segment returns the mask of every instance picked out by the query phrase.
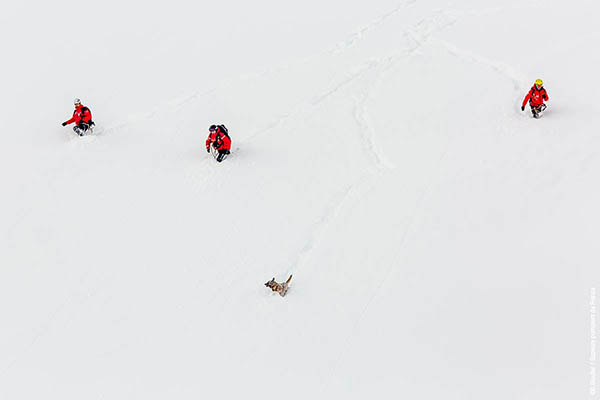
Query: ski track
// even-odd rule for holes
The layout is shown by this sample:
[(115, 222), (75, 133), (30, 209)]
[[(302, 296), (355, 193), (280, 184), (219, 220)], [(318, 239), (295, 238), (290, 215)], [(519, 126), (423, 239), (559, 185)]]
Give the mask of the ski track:
[(217, 92), (217, 88), (221, 85), (216, 85), (215, 87), (208, 90), (202, 91), (197, 90), (190, 94), (182, 96), (170, 101), (156, 105), (151, 110), (143, 112), (132, 114), (123, 120), (110, 125), (105, 128), (101, 132), (103, 136), (109, 133), (113, 133), (131, 125), (136, 123), (145, 122), (160, 114), (167, 112), (174, 112), (190, 104), (194, 101), (201, 98), (206, 97)]
[[(300, 252), (295, 261), (285, 274), (291, 273), (296, 274), (309, 259), (311, 255), (318, 246), (327, 227), (332, 223), (345, 205), (354, 197), (353, 193), (359, 192), (361, 184), (374, 174), (379, 174), (386, 170), (393, 169), (393, 165), (376, 146), (375, 134), (369, 124), (368, 111), (365, 105), (374, 87), (383, 82), (385, 73), (376, 74), (376, 79), (367, 83), (367, 88), (359, 99), (354, 102), (353, 116), (363, 139), (367, 146), (374, 169), (360, 176), (346, 188), (343, 195), (334, 200), (334, 204), (326, 207), (324, 213), (315, 225), (312, 233)], [(331, 88), (316, 96), (310, 104), (313, 107), (317, 107), (325, 101), (355, 83), (368, 72), (376, 69), (383, 65), (386, 72), (392, 70), (396, 63), (400, 60), (410, 56), (427, 43), (432, 34), (454, 24), (457, 20), (456, 15), (440, 10), (427, 17), (420, 20), (412, 27), (408, 28), (404, 31), (408, 40), (412, 42), (407, 48), (398, 54), (390, 56), (377, 60), (371, 60), (355, 68)], [(363, 28), (358, 35), (354, 34), (356, 40), (346, 41), (352, 45), (344, 46), (344, 50), (352, 47), (371, 29)], [(387, 14), (376, 21), (389, 21), (403, 6)], [(380, 26), (380, 23), (375, 23), (368, 26)], [(359, 321), (363, 318), (359, 315)]]
[[(335, 198), (332, 205), (328, 206), (317, 222), (315, 228), (294, 262), (284, 275), (291, 273), (296, 274), (309, 259), (311, 255), (318, 246), (324, 233), (343, 208), (354, 196), (364, 181), (374, 173), (379, 173), (393, 168), (393, 164), (389, 162), (383, 153), (376, 146), (375, 134), (369, 124), (368, 111), (365, 106), (371, 91), (384, 78), (380, 77), (368, 85), (368, 89), (355, 103), (353, 115), (368, 149), (377, 172), (368, 172), (366, 176), (360, 176), (344, 190), (342, 195)], [(357, 81), (368, 72), (384, 64), (389, 64), (391, 69), (398, 60), (411, 55), (426, 43), (431, 34), (456, 22), (447, 12), (439, 11), (429, 18), (425, 18), (418, 22), (413, 29), (406, 29), (407, 38), (415, 42), (409, 48), (398, 55), (384, 58), (383, 60), (372, 60), (360, 66), (356, 67), (339, 82), (316, 97), (310, 103), (310, 107), (317, 107), (331, 97), (337, 94)], [(350, 40), (345, 42), (344, 50), (354, 46), (373, 26), (379, 26), (382, 21), (388, 20), (402, 9), (404, 5), (380, 18), (374, 23), (363, 29)], [(281, 126), (284, 122), (305, 110), (303, 106), (293, 111), (285, 114), (272, 124), (252, 137)], [(412, 0), (405, 4), (413, 4)], [(340, 51), (334, 51), (336, 55)]]
[[(410, 220), (403, 232), (398, 246), (389, 264), (376, 287), (365, 303), (361, 311), (352, 326), (348, 331), (349, 332), (343, 340), (344, 344), (342, 346), (338, 356), (330, 372), (328, 379), (324, 379), (324, 389), (327, 389), (333, 381), (333, 377), (341, 364), (343, 359), (349, 352), (352, 347), (351, 343), (353, 338), (356, 336), (356, 332), (362, 321), (367, 314), (373, 302), (381, 292), (381, 290), (394, 269), (399, 263), (404, 248), (410, 233), (414, 228), (424, 202), (435, 186), (435, 178), (439, 174), (434, 174), (432, 179), (428, 185), (421, 193), (410, 214)], [(438, 165), (437, 170), (442, 170), (444, 160), (449, 152), (451, 143), (448, 143), (437, 162)]]
[(517, 91), (522, 91), (523, 87), (527, 87), (527, 80), (524, 74), (510, 66), (497, 61), (491, 60), (479, 55), (460, 48), (444, 40), (438, 39), (431, 42), (437, 44), (438, 44), (446, 50), (450, 54), (458, 58), (487, 67), (499, 73), (511, 81), (516, 92)]
[[(504, 76), (511, 81), (515, 91), (521, 90), (526, 84), (526, 79), (523, 74), (512, 67), (503, 63), (491, 60), (479, 55), (460, 48), (442, 39), (431, 39), (431, 34), (437, 30), (426, 28), (430, 21), (444, 19), (435, 17), (431, 19), (425, 19), (418, 23), (415, 30), (408, 29), (404, 32), (415, 41), (416, 45), (407, 54), (415, 53), (420, 47), (427, 43), (440, 45), (450, 54), (456, 57), (491, 69)], [(350, 351), (352, 339), (373, 302), (377, 297), (394, 268), (398, 263), (410, 233), (414, 228), (419, 214), (423, 204), (435, 185), (435, 179), (432, 179), (428, 186), (423, 190), (411, 214), (410, 221), (402, 236), (400, 243), (390, 263), (373, 293), (366, 302), (344, 341), (343, 349), (338, 356), (330, 373), (330, 378), (334, 376), (346, 354)], [(364, 95), (357, 103), (357, 109), (354, 114), (358, 125), (364, 126), (366, 110), (362, 110), (362, 114), (358, 110), (366, 101), (369, 95)], [(444, 160), (453, 142), (449, 142), (438, 161), (438, 170), (442, 169)], [(444, 28), (455, 23), (458, 18), (452, 18), (442, 24)], [(333, 380), (324, 378), (324, 389), (328, 388)], [(393, 68), (393, 61), (401, 56), (390, 57), (390, 69)], [(450, 15), (442, 11), (437, 15), (439, 17)], [(375, 153), (373, 157), (377, 160)], [(470, 13), (476, 15), (479, 13)]]
[[(373, 90), (384, 82), (387, 76), (401, 60), (411, 56), (426, 44), (434, 44), (438, 42), (431, 39), (432, 35), (456, 23), (459, 18), (459, 13), (440, 10), (404, 30), (405, 37), (412, 43), (406, 49), (397, 54), (370, 61), (358, 67), (339, 83), (314, 99), (312, 105), (316, 107), (335, 94), (357, 82), (370, 71), (380, 69), (374, 80), (369, 81), (366, 88), (355, 100), (352, 114), (367, 147), (374, 168), (369, 170), (348, 187), (342, 196), (338, 196), (326, 210), (316, 225), (311, 236), (300, 253), (295, 263), (287, 272), (296, 274), (309, 261), (312, 254), (318, 246), (328, 228), (346, 206), (356, 197), (365, 181), (388, 170), (393, 170), (394, 166), (376, 146), (376, 135), (369, 122), (369, 114), (366, 106)], [(403, 232), (398, 248), (376, 287), (365, 303), (360, 313), (343, 341), (342, 349), (329, 373), (329, 378), (333, 377), (352, 346), (351, 344), (357, 330), (371, 306), (400, 259), (405, 245), (410, 234), (413, 230), (425, 200), (432, 191), (436, 183), (435, 173), (429, 184), (421, 193), (410, 215), (410, 220)], [(521, 80), (516, 72), (508, 67), (465, 52), (460, 52), (456, 47), (446, 42), (447, 51), (453, 50), (455, 56), (469, 57), (473, 61), (494, 69), (512, 79), (516, 89), (520, 84)], [(437, 161), (437, 170), (442, 171), (444, 160), (452, 144), (450, 140)], [(322, 378), (322, 387), (326, 390), (334, 379)], [(386, 20), (396, 13), (390, 13), (387, 17), (379, 20)], [(356, 40), (349, 43), (356, 46)], [(361, 34), (356, 38), (364, 38)], [(353, 46), (345, 46), (346, 50)]]
[(285, 276), (291, 273), (295, 274), (309, 259), (311, 254), (317, 246), (323, 234), (332, 221), (335, 219), (340, 212), (344, 204), (350, 196), (354, 188), (354, 185), (349, 185), (339, 194), (332, 199), (323, 213), (316, 222), (312, 231), (309, 235), (309, 239), (305, 241), (305, 244), (296, 257), (296, 260), (292, 263), (290, 268), (286, 271)]
[(379, 171), (385, 169), (392, 169), (394, 168), (393, 164), (389, 162), (378, 148), (375, 141), (375, 134), (369, 120), (368, 111), (366, 110), (365, 103), (368, 99), (368, 94), (364, 94), (355, 100), (355, 108), (353, 114), (353, 116), (357, 124), (366, 148), (375, 167), (376, 171)]
[(316, 107), (329, 98), (337, 93), (341, 90), (347, 87), (366, 72), (373, 68), (377, 64), (371, 61), (361, 66), (355, 68), (344, 77), (340, 82), (336, 83), (333, 87), (318, 95), (312, 100), (311, 105)]
[[(366, 147), (371, 157), (373, 163), (378, 173), (384, 170), (389, 170), (395, 168), (394, 164), (388, 160), (385, 154), (377, 145), (376, 137), (366, 104), (370, 100), (372, 92), (384, 78), (384, 71), (380, 71), (377, 75), (377, 79), (369, 83), (366, 90), (361, 93), (355, 100), (353, 116)], [(392, 64), (394, 59), (386, 60), (386, 64)], [(379, 70), (380, 61), (374, 68)]]
[[(407, 228), (404, 232), (397, 250), (389, 266), (373, 294), (366, 303), (355, 323), (354, 328), (350, 330), (350, 334), (346, 341), (346, 350), (337, 358), (335, 370), (345, 355), (349, 351), (351, 339), (367, 312), (373, 301), (382, 288), (400, 258), (408, 236), (413, 229), (415, 224), (416, 218), (423, 203), (433, 188), (435, 181), (432, 181), (421, 194), (411, 214), (411, 219)], [(510, 66), (486, 58), (471, 52), (461, 49), (454, 45), (444, 40), (437, 40), (433, 41), (428, 37), (418, 42), (422, 45), (426, 42), (438, 44), (447, 50), (451, 55), (489, 68), (506, 77), (512, 81), (515, 90), (521, 90), (526, 80), (523, 74), (517, 71)], [(438, 161), (438, 170), (441, 170), (444, 159), (448, 153), (451, 143), (448, 143), (444, 151)]]
[[(292, 64), (288, 64), (281, 66), (272, 67), (258, 73), (241, 75), (236, 79), (240, 81), (247, 80), (259, 79), (274, 73), (284, 71), (293, 67), (293, 66), (307, 64), (319, 59), (325, 55), (333, 56), (337, 56), (351, 49), (364, 39), (369, 32), (381, 26), (382, 23), (395, 16), (404, 9), (416, 3), (418, 0), (408, 0), (401, 3), (394, 9), (386, 13), (352, 34), (349, 38), (339, 42), (330, 49), (307, 57)], [(377, 61), (371, 61), (362, 66), (357, 68), (339, 83), (332, 88), (314, 97), (311, 103), (312, 106), (316, 106), (337, 92), (350, 84), (371, 68), (376, 66)], [(243, 143), (275, 129), (281, 126), (288, 120), (305, 111), (306, 107), (305, 103), (301, 102), (275, 120), (248, 137)]]
[[(406, 35), (414, 41), (414, 46), (407, 51), (397, 55), (389, 57), (385, 60), (388, 65), (387, 70), (392, 70), (399, 60), (415, 53), (425, 44), (440, 44), (452, 55), (481, 65), (492, 69), (505, 76), (512, 81), (515, 90), (520, 90), (525, 82), (524, 76), (511, 67), (485, 58), (458, 48), (450, 43), (442, 40), (431, 40), (431, 35), (440, 30), (452, 25), (458, 21), (457, 13), (449, 13), (443, 10), (430, 17), (422, 20), (416, 24), (414, 28), (405, 30)], [(361, 322), (367, 314), (369, 309), (398, 263), (410, 234), (413, 230), (424, 203), (426, 199), (433, 190), (438, 174), (434, 174), (432, 179), (426, 188), (421, 193), (410, 215), (410, 220), (402, 235), (399, 245), (390, 263), (372, 294), (368, 299), (345, 339), (342, 348), (330, 372), (329, 378), (333, 377), (341, 364), (345, 356), (351, 349), (351, 343)], [(367, 90), (356, 102), (354, 116), (357, 123), (362, 129), (363, 134), (368, 142), (374, 143), (374, 133), (368, 131), (368, 111), (365, 106), (371, 92)], [(394, 167), (385, 162), (384, 156), (377, 152), (376, 148), (371, 148), (371, 154), (376, 166), (376, 171), (380, 171), (384, 168), (389, 169)], [(446, 157), (453, 143), (452, 139), (446, 145), (437, 162), (437, 170), (441, 171)], [(324, 379), (324, 390), (329, 387), (333, 379)], [(379, 81), (384, 82), (383, 74), (379, 74)]]
[(399, 4), (397, 7), (371, 22), (351, 35), (349, 39), (339, 43), (329, 52), (332, 54), (338, 54), (354, 46), (363, 39), (364, 35), (374, 29), (379, 27), (390, 18), (395, 16), (402, 10), (416, 3), (417, 0), (408, 0)]
[(258, 137), (276, 129), (282, 126), (287, 121), (291, 119), (296, 115), (300, 113), (302, 108), (300, 102), (300, 105), (296, 105), (291, 111), (284, 113), (275, 120), (269, 123), (262, 128), (257, 129), (255, 133), (252, 134), (247, 138), (239, 142), (242, 144), (249, 142)]

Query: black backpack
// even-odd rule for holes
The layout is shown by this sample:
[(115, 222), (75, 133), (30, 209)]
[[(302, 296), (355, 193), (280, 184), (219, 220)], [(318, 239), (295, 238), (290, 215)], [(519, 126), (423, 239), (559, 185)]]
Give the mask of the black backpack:
[(224, 126), (226, 125), (220, 124), (222, 125), (216, 125), (221, 129), (219, 130), (225, 134), (225, 136), (226, 136), (230, 139), (231, 139), (228, 133), (228, 129)]
[(93, 122), (91, 110), (89, 110), (89, 108), (85, 106), (82, 106), (81, 109), (82, 116), (87, 110), (90, 114), (90, 119), (89, 123), (92, 124)]

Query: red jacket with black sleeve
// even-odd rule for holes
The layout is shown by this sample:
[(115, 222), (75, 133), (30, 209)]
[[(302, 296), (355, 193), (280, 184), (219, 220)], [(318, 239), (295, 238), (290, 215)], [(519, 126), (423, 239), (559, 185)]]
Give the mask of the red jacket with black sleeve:
[(72, 118), (65, 122), (66, 124), (70, 124), (74, 122), (78, 124), (81, 122), (88, 123), (92, 120), (92, 116), (90, 110), (86, 107), (82, 105), (78, 105), (74, 110)]
[(210, 132), (208, 137), (206, 141), (206, 146), (207, 150), (209, 149), (211, 144), (213, 144), (213, 147), (217, 150), (231, 150), (231, 140), (228, 135), (227, 136), (218, 126), (214, 132)]
[(546, 101), (548, 101), (549, 98), (545, 88), (541, 87), (538, 89), (535, 84), (526, 95), (522, 104), (524, 108), (528, 101), (529, 101), (532, 107), (537, 107), (541, 105)]

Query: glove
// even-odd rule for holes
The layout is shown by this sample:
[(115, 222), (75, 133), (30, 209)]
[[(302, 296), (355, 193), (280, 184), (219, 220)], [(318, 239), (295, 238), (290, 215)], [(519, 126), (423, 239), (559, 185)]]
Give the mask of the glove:
[(210, 147), (207, 147), (206, 149), (209, 154), (210, 152)]
[(525, 107), (523, 106), (522, 105), (521, 110), (524, 111)]
[(64, 121), (62, 124), (63, 127), (67, 125), (66, 121), (65, 123)]

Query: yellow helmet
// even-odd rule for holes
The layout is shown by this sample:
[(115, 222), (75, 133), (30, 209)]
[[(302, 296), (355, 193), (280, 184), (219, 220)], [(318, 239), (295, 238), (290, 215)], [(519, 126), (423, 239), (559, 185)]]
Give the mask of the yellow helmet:
[(536, 85), (541, 87), (542, 85), (543, 87), (543, 83), (542, 79), (536, 79), (535, 83)]

